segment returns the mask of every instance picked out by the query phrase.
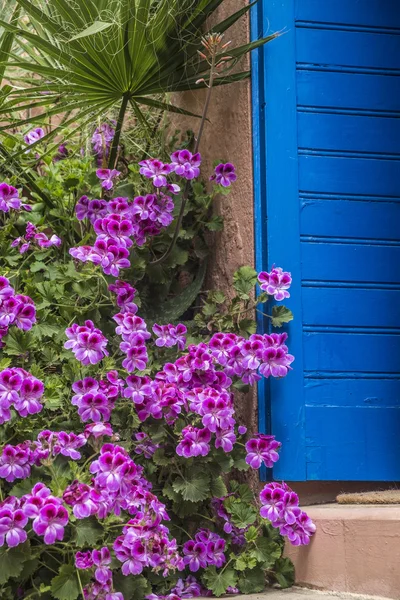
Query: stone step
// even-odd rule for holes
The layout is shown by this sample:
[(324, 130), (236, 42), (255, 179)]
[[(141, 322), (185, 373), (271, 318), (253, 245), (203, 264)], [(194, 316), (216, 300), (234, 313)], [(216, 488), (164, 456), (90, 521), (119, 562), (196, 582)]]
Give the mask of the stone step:
[(327, 504), (307, 506), (307, 512), (317, 525), (317, 531), (308, 547), (293, 547), (287, 544), (286, 553), (294, 562), (296, 570), (296, 585), (307, 586), (315, 589), (400, 599), (400, 505), (349, 505)]
[(228, 596), (234, 600), (387, 600), (387, 599), (380, 597), (361, 594), (354, 594), (339, 592), (318, 591), (296, 587), (283, 590), (269, 589), (264, 592), (255, 594), (235, 596)]

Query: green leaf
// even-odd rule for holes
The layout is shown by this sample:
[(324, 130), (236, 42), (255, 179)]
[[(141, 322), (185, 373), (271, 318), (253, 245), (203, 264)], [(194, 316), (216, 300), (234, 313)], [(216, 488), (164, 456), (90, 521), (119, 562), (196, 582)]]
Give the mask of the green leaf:
[(284, 306), (280, 305), (281, 306), (275, 305), (272, 308), (272, 325), (275, 327), (282, 327), (283, 324), (292, 321), (294, 317), (292, 311)]
[(30, 267), (30, 271), (33, 273), (39, 272), (41, 270), (47, 270), (47, 267), (45, 263), (38, 261), (37, 261), (31, 264)]
[(76, 569), (73, 565), (65, 564), (60, 567), (58, 575), (51, 580), (51, 592), (54, 598), (58, 600), (77, 600), (80, 594), (80, 588), (78, 579), (76, 573)]
[(236, 558), (235, 563), (235, 569), (239, 571), (244, 571), (247, 569), (253, 569), (257, 564), (257, 559), (251, 553), (245, 552), (244, 552)]
[(233, 280), (234, 289), (235, 289), (241, 299), (248, 299), (250, 293), (254, 288), (256, 284), (257, 280), (257, 273), (252, 267), (248, 266), (242, 266), (234, 273)]
[[(0, 85), (1, 85), (3, 78), (6, 66), (12, 47), (14, 39), (14, 33), (11, 31), (4, 31), (2, 37), (0, 40)], [(10, 21), (11, 24), (16, 24), (20, 13), (20, 6), (16, 4), (12, 15)], [(6, 86), (2, 88), (3, 93), (5, 93), (4, 89)]]
[(235, 489), (235, 493), (239, 495), (241, 500), (246, 503), (251, 503), (254, 499), (254, 495), (248, 484), (240, 484), (236, 490)]
[(257, 517), (257, 514), (253, 507), (246, 504), (242, 502), (236, 500), (230, 497), (224, 501), (224, 505), (227, 511), (230, 513), (232, 521), (238, 528), (243, 529), (247, 528), (248, 525), (252, 525), (255, 521)]
[(224, 223), (223, 218), (219, 216), (213, 216), (210, 221), (206, 224), (207, 229), (211, 231), (220, 231), (223, 229)]
[(6, 346), (3, 351), (9, 355), (19, 356), (24, 354), (30, 350), (32, 339), (31, 333), (13, 329), (4, 339)]
[(97, 542), (103, 533), (103, 529), (95, 518), (80, 520), (76, 522), (75, 537), (75, 542), (78, 547), (90, 546), (91, 547), (95, 546)]
[(263, 591), (265, 587), (265, 574), (262, 568), (258, 567), (250, 570), (247, 570), (239, 576), (238, 587), (241, 593), (245, 594), (258, 593)]
[(206, 271), (207, 262), (203, 262), (193, 282), (185, 288), (182, 293), (162, 303), (158, 309), (141, 310), (141, 316), (148, 320), (152, 320), (156, 322), (166, 323), (176, 321), (180, 318), (193, 303), (197, 297), (202, 287)]
[(198, 473), (186, 478), (179, 477), (172, 485), (174, 491), (179, 492), (185, 500), (193, 502), (198, 502), (206, 499), (210, 494), (210, 488), (209, 486), (210, 482), (209, 475), (205, 473)]
[(295, 575), (294, 566), (291, 560), (287, 557), (284, 557), (277, 560), (275, 564), (275, 577), (279, 585), (283, 588), (287, 588), (293, 586), (295, 581)]
[(0, 371), (1, 371), (9, 367), (11, 363), (11, 359), (3, 357), (0, 361)]
[(225, 496), (228, 492), (225, 484), (221, 477), (217, 477), (216, 479), (212, 479), (211, 484), (211, 492), (213, 496), (219, 498)]
[(127, 197), (129, 198), (134, 196), (135, 194), (135, 187), (133, 184), (129, 183), (124, 183), (126, 184), (119, 185), (115, 190), (115, 197)]
[(280, 558), (282, 554), (282, 550), (279, 545), (273, 542), (266, 538), (260, 537), (255, 541), (255, 548), (251, 552), (252, 556), (254, 556), (258, 562), (264, 562), (264, 568), (270, 568), (275, 564), (276, 560)]
[(255, 333), (257, 329), (256, 322), (252, 319), (243, 319), (239, 321), (239, 326), (240, 334), (243, 336), (250, 335)]
[(15, 496), (19, 498), (26, 494), (30, 493), (33, 487), (37, 482), (37, 478), (31, 477), (23, 480), (17, 483), (11, 488), (10, 492), (10, 496)]
[(146, 595), (151, 591), (150, 583), (143, 576), (127, 577), (121, 573), (113, 574), (113, 583), (116, 591), (122, 593), (124, 600), (143, 600)]
[(245, 536), (247, 542), (251, 542), (255, 541), (258, 537), (258, 529), (254, 526), (252, 526), (246, 531)]
[(85, 37), (99, 33), (104, 30), (107, 29), (113, 25), (113, 23), (107, 22), (95, 21), (93, 24), (86, 28), (81, 32), (70, 38), (69, 42)]
[(19, 576), (23, 570), (25, 561), (30, 560), (30, 548), (29, 541), (27, 541), (14, 548), (0, 547), (0, 585), (1, 585), (7, 582), (9, 578)]
[[(246, 462), (244, 458), (240, 458), (234, 461), (234, 468), (240, 471), (245, 471), (249, 470), (250, 467), (249, 466)], [(241, 390), (244, 391), (246, 390)]]
[(203, 579), (206, 585), (206, 587), (212, 591), (214, 595), (218, 597), (226, 593), (227, 588), (236, 586), (237, 580), (237, 575), (234, 570), (235, 569), (229, 567), (224, 570), (217, 572), (216, 567), (212, 566), (207, 568), (203, 575)]

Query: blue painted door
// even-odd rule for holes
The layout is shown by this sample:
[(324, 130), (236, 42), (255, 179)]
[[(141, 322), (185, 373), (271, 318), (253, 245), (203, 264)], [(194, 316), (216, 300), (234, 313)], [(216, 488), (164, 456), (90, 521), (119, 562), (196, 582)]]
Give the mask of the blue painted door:
[(260, 389), (260, 424), (269, 419), (271, 430), (284, 445), (274, 477), (289, 480), (341, 480), (400, 481), (400, 52), (400, 0), (264, 0), (259, 2), (253, 13), (253, 38), (277, 30), (284, 34), (257, 53), (253, 60), (253, 101), (255, 148), (257, 267), (265, 269), (276, 263), (293, 273), (292, 298), (286, 303), (295, 312), (295, 321), (288, 326), (290, 351), (296, 356), (294, 369), (284, 381), (275, 381)]

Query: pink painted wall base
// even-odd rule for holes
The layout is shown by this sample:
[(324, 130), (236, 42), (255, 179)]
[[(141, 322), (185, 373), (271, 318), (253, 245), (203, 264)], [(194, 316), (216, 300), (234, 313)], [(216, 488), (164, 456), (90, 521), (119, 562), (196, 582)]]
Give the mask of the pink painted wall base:
[(315, 589), (373, 595), (390, 598), (400, 598), (400, 505), (387, 505), (383, 506), (326, 504), (317, 506), (309, 506), (306, 511), (316, 524), (317, 530), (309, 546), (297, 548), (287, 545), (286, 554), (293, 560), (296, 570), (296, 583)]

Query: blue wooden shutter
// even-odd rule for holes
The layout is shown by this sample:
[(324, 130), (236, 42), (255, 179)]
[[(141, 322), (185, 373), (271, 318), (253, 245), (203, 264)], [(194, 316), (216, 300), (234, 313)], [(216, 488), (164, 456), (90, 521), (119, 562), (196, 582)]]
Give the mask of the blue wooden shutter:
[(285, 34), (259, 51), (253, 59), (253, 111), (255, 142), (256, 227), (257, 267), (267, 269), (275, 262), (293, 273), (292, 297), (287, 303), (295, 314), (295, 321), (288, 326), (290, 351), (296, 356), (293, 372), (283, 381), (272, 381), (260, 388), (261, 427), (270, 427), (284, 446), (273, 476), (289, 480), (400, 480), (400, 52), (400, 1), (390, 0), (264, 0), (253, 10), (252, 37), (283, 29)]

